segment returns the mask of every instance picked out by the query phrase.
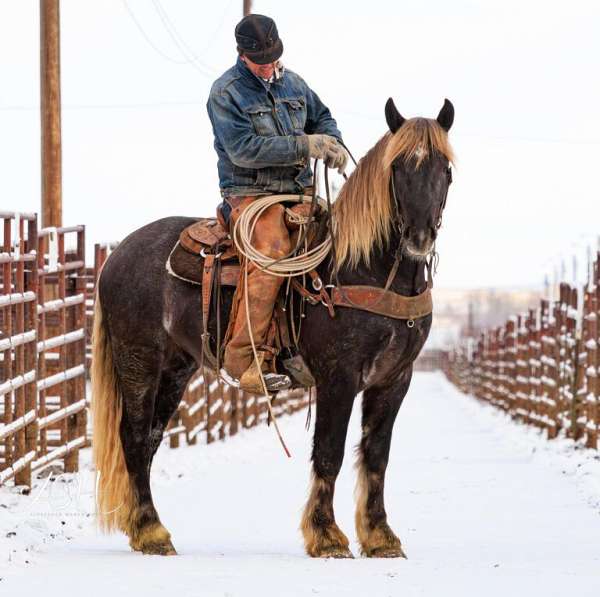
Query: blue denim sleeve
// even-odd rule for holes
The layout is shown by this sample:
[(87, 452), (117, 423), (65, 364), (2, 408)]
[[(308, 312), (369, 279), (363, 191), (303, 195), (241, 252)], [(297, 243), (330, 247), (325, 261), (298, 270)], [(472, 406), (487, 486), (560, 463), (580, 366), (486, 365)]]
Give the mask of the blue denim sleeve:
[(315, 92), (305, 83), (306, 88), (307, 108), (307, 119), (304, 131), (308, 134), (313, 134), (318, 133), (331, 135), (337, 139), (342, 141), (342, 135), (337, 126), (336, 120), (332, 116), (330, 110), (323, 103)]
[(245, 112), (241, 110), (227, 93), (218, 91), (210, 94), (207, 107), (214, 132), (232, 163), (239, 167), (246, 168), (264, 168), (274, 166), (289, 166), (303, 164), (308, 161), (308, 146), (305, 136), (272, 136), (268, 137), (257, 135), (251, 120)]

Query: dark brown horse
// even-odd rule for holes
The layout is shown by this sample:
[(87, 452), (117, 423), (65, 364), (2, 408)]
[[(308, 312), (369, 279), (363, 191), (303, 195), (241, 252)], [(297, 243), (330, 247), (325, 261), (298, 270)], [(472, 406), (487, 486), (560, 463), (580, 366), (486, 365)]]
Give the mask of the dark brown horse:
[[(201, 288), (168, 275), (164, 264), (182, 229), (194, 219), (173, 217), (156, 221), (130, 234), (108, 258), (99, 281), (94, 324), (93, 369), (94, 459), (99, 474), (98, 509), (100, 524), (106, 530), (122, 529), (129, 537), (133, 549), (152, 554), (175, 554), (168, 531), (161, 524), (150, 494), (150, 472), (152, 459), (189, 380), (202, 361)], [(317, 400), (313, 452), (313, 479), (301, 526), (308, 555), (320, 557), (351, 557), (348, 540), (336, 524), (333, 509), (334, 486), (342, 463), (349, 418), (355, 397), (362, 391), (362, 437), (359, 449), (356, 528), (363, 554), (374, 557), (403, 557), (400, 540), (388, 526), (383, 496), (385, 475), (394, 420), (410, 384), (413, 364), (428, 335), (432, 315), (417, 319), (413, 328), (407, 322), (359, 310), (339, 307), (333, 319), (322, 305), (307, 305), (299, 347), (316, 380)], [(383, 287), (399, 250), (403, 256), (390, 290), (412, 297), (426, 289), (426, 258), (432, 253), (449, 184), (452, 153), (447, 137), (455, 113), (447, 99), (436, 120), (420, 118), (405, 120), (389, 99), (385, 111), (389, 130), (359, 163), (342, 190), (333, 208), (339, 277), (341, 284), (365, 284)], [(226, 292), (221, 308), (221, 320), (226, 326), (232, 295)], [(319, 274), (323, 280), (332, 280), (331, 258), (320, 265)]]

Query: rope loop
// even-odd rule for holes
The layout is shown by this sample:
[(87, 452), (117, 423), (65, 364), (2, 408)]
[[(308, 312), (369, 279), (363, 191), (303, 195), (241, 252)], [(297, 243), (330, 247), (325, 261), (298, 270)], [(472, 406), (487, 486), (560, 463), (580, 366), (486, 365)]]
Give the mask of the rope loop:
[(313, 199), (306, 195), (302, 196), (294, 195), (272, 195), (258, 198), (245, 208), (236, 222), (233, 233), (233, 240), (239, 253), (262, 270), (274, 276), (289, 278), (307, 273), (315, 269), (327, 256), (331, 248), (331, 237), (329, 233), (323, 242), (312, 248), (305, 248), (304, 252), (280, 259), (274, 259), (263, 254), (254, 247), (251, 241), (256, 223), (264, 212), (273, 205), (286, 202), (305, 203), (310, 203)]

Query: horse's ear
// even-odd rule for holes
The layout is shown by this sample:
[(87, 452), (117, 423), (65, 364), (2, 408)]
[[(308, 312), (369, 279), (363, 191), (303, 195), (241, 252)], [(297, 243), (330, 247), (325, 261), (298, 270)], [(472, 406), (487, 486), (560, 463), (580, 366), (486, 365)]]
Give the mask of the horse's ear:
[(454, 108), (452, 103), (447, 99), (445, 99), (444, 104), (437, 117), (437, 121), (443, 129), (447, 132), (449, 131), (453, 123), (454, 117)]
[(390, 97), (387, 101), (385, 107), (385, 111), (386, 121), (391, 132), (394, 133), (401, 127), (405, 120), (402, 116), (398, 111), (396, 107), (392, 98)]

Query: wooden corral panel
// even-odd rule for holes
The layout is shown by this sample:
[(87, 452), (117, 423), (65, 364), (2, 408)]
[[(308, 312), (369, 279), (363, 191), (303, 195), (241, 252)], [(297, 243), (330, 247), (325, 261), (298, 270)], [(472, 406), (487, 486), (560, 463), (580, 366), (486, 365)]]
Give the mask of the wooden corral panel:
[(600, 428), (600, 407), (598, 377), (600, 363), (598, 345), (600, 341), (598, 321), (600, 300), (599, 255), (595, 264), (593, 277), (583, 291), (583, 304), (578, 308), (578, 290), (565, 283), (560, 285), (559, 298), (553, 302), (542, 300), (539, 307), (509, 320), (504, 326), (483, 332), (478, 339), (467, 338), (446, 355), (444, 368), (447, 378), (463, 391), (469, 393), (504, 410), (514, 418), (545, 430), (549, 439), (557, 437), (561, 432), (591, 448), (598, 448), (598, 436)]

